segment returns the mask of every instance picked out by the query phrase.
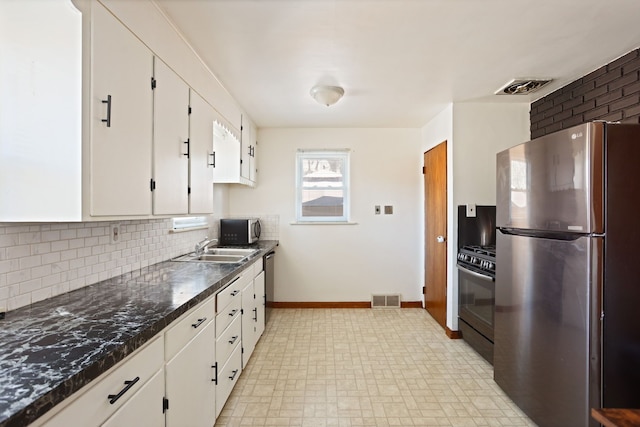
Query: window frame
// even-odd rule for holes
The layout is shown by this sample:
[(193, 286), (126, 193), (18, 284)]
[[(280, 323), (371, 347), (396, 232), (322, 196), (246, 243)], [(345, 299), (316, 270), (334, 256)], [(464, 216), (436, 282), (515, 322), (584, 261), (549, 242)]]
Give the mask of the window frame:
[[(334, 224), (340, 224), (349, 223), (350, 219), (350, 200), (351, 196), (350, 179), (350, 158), (351, 151), (348, 149), (299, 149), (296, 153), (296, 165), (295, 192), (296, 190), (295, 205), (296, 223), (303, 224), (313, 223)], [(343, 211), (341, 216), (302, 216), (303, 190), (303, 160), (314, 158), (320, 159), (333, 158), (340, 159), (343, 165), (341, 190), (343, 195)]]

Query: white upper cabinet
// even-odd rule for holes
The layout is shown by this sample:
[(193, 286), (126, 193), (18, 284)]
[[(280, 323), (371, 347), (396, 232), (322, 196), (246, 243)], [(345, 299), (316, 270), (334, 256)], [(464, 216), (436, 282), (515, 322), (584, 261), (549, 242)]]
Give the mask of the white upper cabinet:
[(126, 216), (151, 214), (151, 199), (152, 109), (153, 103), (151, 83), (153, 60), (153, 55), (138, 39), (98, 2), (92, 2), (91, 49), (90, 140), (85, 146), (88, 159), (90, 216)]
[(244, 179), (249, 181), (248, 185), (254, 185), (256, 181), (257, 175), (256, 153), (257, 149), (257, 130), (255, 125), (251, 119), (246, 115), (242, 115), (242, 136), (241, 143), (242, 147), (241, 154), (241, 177)]
[(216, 120), (213, 129), (213, 140), (215, 155), (214, 182), (219, 183), (236, 183), (240, 182), (241, 165), (240, 160), (241, 144), (237, 136), (229, 129)]
[(213, 135), (214, 112), (213, 108), (191, 88), (190, 95), (189, 135), (190, 139), (190, 159), (189, 182), (190, 193), (189, 200), (189, 214), (202, 214), (213, 213), (213, 176), (215, 157), (214, 158)]
[(255, 137), (257, 133), (256, 127), (246, 115), (242, 115), (242, 119), (243, 123), (241, 129), (241, 140), (238, 140), (234, 133), (220, 123), (216, 123), (214, 127), (214, 145), (216, 161), (216, 165), (214, 173), (214, 180), (218, 183), (237, 183), (251, 186), (255, 186), (257, 181), (256, 148)]
[(82, 14), (67, 0), (33, 0), (29, 1), (0, 1), (0, 221), (81, 221), (82, 65)]
[(189, 88), (183, 80), (169, 68), (166, 64), (156, 57), (154, 61), (154, 85), (153, 94), (154, 98), (153, 133), (153, 215), (175, 215), (188, 213), (189, 191), (188, 175), (190, 151), (189, 130)]

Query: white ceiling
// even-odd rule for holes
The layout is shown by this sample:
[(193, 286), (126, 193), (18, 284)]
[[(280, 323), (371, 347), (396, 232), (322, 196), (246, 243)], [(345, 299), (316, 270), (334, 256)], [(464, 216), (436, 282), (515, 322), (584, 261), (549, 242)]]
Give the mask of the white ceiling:
[[(449, 102), (531, 102), (640, 46), (640, 0), (156, 0), (213, 72), (259, 127), (422, 127)], [(554, 78), (553, 82), (537, 93), (523, 96), (498, 96), (493, 93), (512, 79), (521, 77)], [(330, 107), (319, 105), (309, 95), (310, 88), (319, 83), (341, 85), (346, 93), (342, 100)]]

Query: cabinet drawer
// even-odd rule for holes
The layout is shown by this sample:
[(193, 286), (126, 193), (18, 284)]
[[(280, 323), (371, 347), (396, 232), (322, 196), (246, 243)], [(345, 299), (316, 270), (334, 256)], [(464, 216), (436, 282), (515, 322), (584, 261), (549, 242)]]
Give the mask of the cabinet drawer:
[(216, 391), (216, 418), (220, 413), (240, 375), (242, 370), (241, 345), (238, 345), (225, 365), (218, 372)]
[(249, 272), (250, 269), (247, 269), (234, 278), (227, 287), (220, 291), (217, 295), (216, 313), (219, 313), (224, 310), (227, 305), (235, 298), (239, 299), (241, 291), (245, 287), (247, 282), (252, 280), (253, 276)]
[(235, 319), (240, 317), (241, 307), (241, 298), (239, 294), (237, 297), (233, 298), (229, 304), (220, 312), (216, 316), (216, 337), (220, 337), (227, 328)]
[(118, 410), (134, 395), (163, 367), (164, 340), (162, 335), (139, 351), (128, 357), (119, 365), (113, 368), (97, 381), (95, 385), (87, 390), (83, 389), (76, 393), (78, 397), (46, 423), (46, 427), (66, 427), (78, 424), (81, 419), (83, 426), (98, 426)]
[(216, 340), (216, 345), (215, 349), (216, 353), (216, 361), (222, 364), (224, 364), (237, 345), (241, 342), (241, 316), (236, 316), (230, 325)]
[(184, 346), (202, 330), (205, 328), (208, 323), (214, 320), (215, 316), (215, 298), (211, 297), (181, 316), (165, 334), (165, 357), (167, 361), (174, 357)]

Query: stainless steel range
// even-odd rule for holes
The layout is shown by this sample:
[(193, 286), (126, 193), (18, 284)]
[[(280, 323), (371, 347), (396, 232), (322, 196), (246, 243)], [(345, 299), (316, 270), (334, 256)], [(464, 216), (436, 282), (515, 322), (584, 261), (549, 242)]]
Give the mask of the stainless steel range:
[(469, 343), (474, 349), (488, 361), (493, 364), (494, 317), (495, 299), (495, 268), (496, 254), (494, 246), (482, 246), (468, 245), (460, 248), (457, 257), (457, 264), (459, 279), (459, 328), (465, 341)]

